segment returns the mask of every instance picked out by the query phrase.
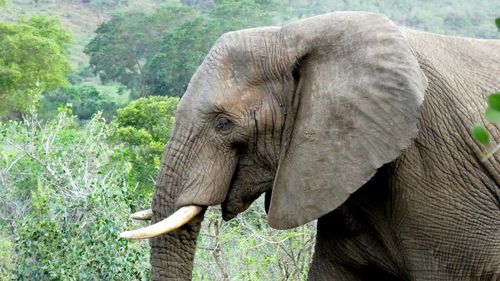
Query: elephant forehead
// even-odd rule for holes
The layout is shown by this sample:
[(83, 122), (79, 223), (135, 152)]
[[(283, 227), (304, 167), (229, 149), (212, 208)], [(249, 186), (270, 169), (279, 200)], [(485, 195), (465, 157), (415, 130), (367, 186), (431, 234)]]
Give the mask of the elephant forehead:
[(222, 86), (213, 87), (207, 86), (193, 91), (188, 91), (182, 98), (177, 110), (177, 120), (185, 122), (190, 119), (193, 122), (205, 121), (206, 118), (214, 114), (223, 112), (238, 118), (242, 118), (244, 114), (250, 110), (257, 109), (261, 104), (263, 93), (258, 87), (220, 87)]

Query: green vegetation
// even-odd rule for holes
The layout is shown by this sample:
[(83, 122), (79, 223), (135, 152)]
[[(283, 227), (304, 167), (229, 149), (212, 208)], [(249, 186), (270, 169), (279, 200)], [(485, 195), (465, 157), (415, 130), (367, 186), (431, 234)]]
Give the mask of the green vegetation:
[(170, 136), (170, 132), (173, 127), (175, 120), (175, 113), (179, 98), (175, 97), (150, 97), (148, 98), (142, 98), (132, 102), (126, 107), (117, 111), (116, 117), (113, 122), (116, 127), (116, 129), (111, 136), (113, 143), (120, 145), (121, 149), (117, 149), (112, 157), (119, 161), (126, 161), (131, 165), (131, 169), (125, 178), (129, 185), (134, 186), (133, 197), (142, 198), (147, 202), (152, 197), (155, 179), (161, 163), (161, 157), (166, 143)]
[(148, 62), (161, 50), (161, 39), (163, 34), (181, 24), (196, 16), (197, 12), (193, 9), (185, 7), (170, 7), (160, 9), (152, 14), (136, 11), (115, 15), (109, 21), (102, 24), (96, 31), (96, 36), (86, 47), (84, 52), (90, 56), (90, 63), (95, 74), (99, 75), (103, 82), (116, 81), (132, 91), (136, 97), (154, 95), (158, 87), (154, 82), (155, 69), (148, 66)]
[(109, 99), (94, 86), (86, 85), (72, 85), (67, 87), (43, 93), (41, 101), (41, 106), (43, 109), (44, 118), (48, 119), (57, 114), (58, 108), (62, 105), (68, 106), (72, 108), (72, 110), (79, 120), (88, 120), (92, 118), (92, 116), (102, 110), (103, 117), (107, 120), (111, 120), (113, 117), (118, 106), (115, 102)]
[[(154, 184), (153, 179), (159, 168), (159, 159), (174, 122), (174, 114), (178, 99), (174, 97), (153, 97), (138, 100), (117, 112), (117, 117), (112, 124), (107, 124), (99, 113), (83, 125), (72, 115), (70, 107), (60, 107), (59, 113), (49, 122), (41, 122), (33, 112), (23, 121), (12, 121), (0, 124), (0, 258), (0, 272), (3, 280), (147, 280), (149, 272), (149, 255), (147, 241), (130, 243), (117, 237), (122, 230), (138, 227), (127, 218), (130, 213), (149, 205)], [(197, 268), (194, 274), (198, 280), (213, 280), (214, 274), (232, 276), (246, 280), (282, 280), (288, 275), (297, 280), (305, 278), (314, 242), (314, 225), (308, 225), (288, 232), (268, 229), (262, 202), (258, 202), (252, 211), (229, 223), (221, 223), (220, 209), (214, 208), (208, 210), (199, 242), (201, 247), (197, 254)], [(253, 264), (247, 269), (241, 270), (242, 264)], [(242, 251), (232, 251), (235, 246)]]
[(262, 1), (245, 0), (247, 1), (219, 1), (215, 7), (205, 14), (193, 8), (178, 6), (163, 7), (152, 13), (133, 11), (116, 15), (96, 30), (97, 35), (92, 39), (85, 49), (85, 53), (90, 56), (90, 65), (103, 82), (113, 81), (120, 83), (134, 93), (136, 97), (155, 95), (182, 96), (192, 75), (218, 37), (225, 32), (238, 29), (272, 24), (273, 12), (278, 6), (274, 3)]
[(69, 66), (66, 54), (71, 37), (67, 31), (63, 29), (57, 19), (41, 17), (31, 17), (30, 19), (22, 20), (15, 24), (5, 23), (0, 23), (0, 114), (10, 110), (18, 110), (24, 112), (30, 108), (32, 102), (37, 100), (43, 90), (55, 88), (67, 84), (66, 75), (69, 71)]
[[(475, 140), (484, 146), (483, 154), (484, 154), (483, 160), (485, 160), (492, 156), (495, 153), (500, 150), (500, 143), (493, 146), (488, 131), (484, 125), (477, 122), (471, 129), (471, 133)], [(488, 121), (492, 123), (500, 124), (500, 92), (490, 94), (488, 97), (488, 105), (484, 114), (484, 118)]]
[(81, 127), (68, 108), (61, 108), (61, 112), (49, 122), (42, 124), (35, 115), (29, 115), (23, 122), (12, 121), (0, 125), (0, 202), (1, 231), (0, 244), (10, 243), (13, 248), (4, 247), (0, 256), (8, 256), (0, 264), (0, 271), (7, 280), (42, 280), (146, 280), (148, 275), (147, 256), (147, 242), (131, 243), (118, 239), (116, 233), (129, 226), (128, 214), (132, 200), (131, 191), (123, 180), (124, 175), (131, 170), (126, 162), (117, 162), (112, 159), (113, 147), (106, 141), (113, 129), (98, 114)]
[[(192, 75), (218, 37), (228, 31), (266, 25), (277, 25), (322, 13), (343, 10), (363, 10), (384, 13), (400, 25), (445, 34), (493, 38), (498, 35), (492, 22), (500, 9), (500, 1), (487, 1), (480, 5), (475, 1), (381, 0), (377, 1), (261, 0), (70, 0), (48, 1), (0, 0), (0, 121), (0, 189), (0, 281), (11, 280), (148, 280), (149, 256), (147, 242), (130, 242), (117, 239), (117, 234), (126, 229), (136, 228), (140, 222), (131, 222), (127, 217), (129, 213), (149, 206), (163, 150), (173, 126), (176, 107), (187, 86)], [(222, 223), (218, 206), (207, 211), (199, 241), (194, 274), (195, 280), (304, 280), (314, 244), (314, 224), (288, 231), (278, 231), (268, 228), (262, 200), (258, 200), (248, 211), (229, 223)], [(491, 95), (485, 120), (499, 122), (499, 96)], [(499, 147), (492, 148), (485, 127), (477, 127), (473, 130), (490, 153)]]

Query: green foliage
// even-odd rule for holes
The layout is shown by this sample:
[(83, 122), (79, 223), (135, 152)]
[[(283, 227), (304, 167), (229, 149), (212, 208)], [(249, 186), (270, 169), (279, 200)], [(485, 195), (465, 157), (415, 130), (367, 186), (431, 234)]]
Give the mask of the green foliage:
[[(485, 147), (483, 160), (486, 160), (499, 150), (500, 150), (500, 143), (495, 146), (496, 147), (491, 148), (490, 137), (488, 131), (483, 124), (477, 123), (471, 128), (471, 134), (474, 139)], [(488, 98), (488, 105), (484, 114), (484, 118), (489, 121), (493, 123), (500, 123), (500, 93), (496, 92), (489, 95)]]
[(99, 111), (103, 111), (103, 116), (108, 120), (112, 119), (116, 110), (117, 106), (115, 102), (108, 99), (93, 86), (88, 86), (85, 85), (81, 86), (71, 86), (51, 91), (47, 91), (42, 94), (41, 104), (43, 112), (45, 116), (54, 116), (60, 105), (66, 105), (71, 106), (72, 110), (80, 120), (88, 120)]
[(155, 97), (142, 98), (132, 102), (127, 106), (118, 110), (112, 125), (116, 126), (116, 130), (111, 137), (114, 143), (122, 145), (122, 148), (116, 151), (113, 157), (118, 160), (127, 162), (131, 164), (131, 171), (126, 175), (126, 179), (129, 186), (134, 189), (133, 195), (146, 199), (151, 197), (154, 187), (154, 182), (161, 163), (161, 156), (168, 140), (175, 121), (175, 113), (179, 99), (175, 97)]
[(500, 31), (500, 18), (496, 18), (495, 23), (499, 31)]
[(488, 98), (488, 103), (489, 107), (493, 110), (500, 111), (500, 92), (495, 92), (497, 93), (492, 93)]
[[(10, 273), (14, 265), (14, 261), (11, 259), (14, 254), (14, 243), (5, 235), (3, 231), (0, 231), (0, 281), (6, 281), (10, 280)], [(0, 227), (1, 230), (1, 224)]]
[[(9, 258), (0, 262), (0, 272), (5, 280), (148, 280), (149, 269), (147, 242), (133, 243), (118, 239), (117, 233), (131, 227), (128, 220), (129, 206), (134, 199), (130, 197), (131, 192), (123, 182), (124, 174), (129, 171), (126, 163), (115, 162), (111, 156), (114, 150), (106, 140), (113, 129), (98, 114), (81, 128), (75, 117), (69, 116), (65, 108), (57, 117), (44, 125), (34, 115), (21, 122), (12, 121), (0, 125), (0, 218), (0, 256)], [(12, 238), (5, 242), (5, 236)]]
[[(21, 122), (15, 120), (0, 124), (0, 232), (0, 280), (148, 280), (150, 267), (147, 241), (134, 242), (118, 239), (118, 232), (139, 226), (127, 220), (131, 209), (135, 210), (149, 205), (153, 179), (146, 183), (148, 196), (139, 194), (136, 183), (147, 177), (154, 177), (159, 164), (159, 158), (174, 121), (174, 112), (179, 99), (171, 97), (151, 97), (137, 100), (119, 111), (113, 123), (107, 124), (98, 114), (82, 125), (71, 113), (71, 108), (63, 107), (55, 118), (43, 123), (33, 114)], [(305, 278), (314, 243), (314, 225), (310, 224), (290, 231), (278, 231), (268, 228), (262, 200), (258, 200), (251, 209), (230, 223), (222, 223), (220, 216), (220, 207), (210, 208), (206, 215), (197, 253), (194, 276), (196, 280), (222, 280), (224, 275), (233, 280), (301, 280)], [(139, 165), (148, 167), (141, 171)]]
[(134, 92), (136, 96), (158, 95), (181, 96), (186, 89), (191, 77), (218, 37), (228, 31), (271, 24), (276, 22), (275, 14), (279, 7), (278, 1), (261, 1), (251, 0), (233, 1), (225, 0), (216, 2), (215, 6), (204, 15), (192, 8), (182, 7), (164, 7), (153, 13), (130, 12), (115, 16), (109, 21), (101, 25), (96, 31), (97, 35), (87, 46), (85, 51), (90, 57), (90, 64), (103, 81), (115, 81), (121, 83)]
[(490, 144), (490, 140), (489, 135), (486, 129), (483, 124), (476, 123), (471, 129), (471, 133), (476, 140), (480, 143), (485, 146), (489, 146)]
[(485, 113), (485, 117), (488, 121), (496, 123), (500, 123), (500, 92), (499, 92), (491, 94), (488, 98), (488, 106)]
[(70, 70), (67, 58), (67, 49), (71, 38), (67, 31), (62, 27), (57, 19), (36, 16), (26, 20), (22, 19), (17, 23), (0, 23), (0, 114), (8, 110), (15, 110), (26, 111), (44, 89), (52, 89), (66, 84), (66, 75)]
[(148, 75), (148, 84), (153, 85), (153, 89), (156, 94), (172, 96), (182, 96), (187, 87), (191, 77), (201, 63), (215, 41), (221, 35), (217, 23), (204, 16), (200, 16), (178, 26), (164, 36), (161, 42), (161, 48), (146, 64), (146, 68), (150, 75)]
[(96, 35), (85, 48), (85, 53), (90, 56), (90, 64), (94, 71), (104, 82), (115, 81), (120, 83), (132, 91), (136, 97), (158, 94), (155, 90), (156, 86), (150, 83), (153, 79), (149, 78), (150, 72), (144, 69), (145, 64), (159, 51), (162, 36), (169, 30), (196, 16), (197, 12), (193, 9), (184, 7), (164, 7), (151, 14), (135, 11), (115, 15), (109, 21), (102, 24), (96, 31)]

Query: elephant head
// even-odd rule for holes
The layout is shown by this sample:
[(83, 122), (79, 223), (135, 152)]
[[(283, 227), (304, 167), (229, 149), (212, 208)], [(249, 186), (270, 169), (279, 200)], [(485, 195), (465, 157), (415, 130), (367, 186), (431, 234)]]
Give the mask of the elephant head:
[[(378, 14), (341, 12), (314, 17), (281, 27), (256, 28), (227, 33), (218, 40), (194, 75), (178, 107), (175, 127), (164, 154), (163, 165), (157, 179), (156, 190), (152, 205), (152, 225), (143, 229), (123, 233), (124, 238), (151, 238), (152, 279), (190, 279), (196, 239), (205, 207), (222, 203), (223, 217), (228, 220), (246, 208), (265, 191), (269, 207), (268, 220), (272, 227), (283, 229), (295, 227), (316, 219), (337, 208), (354, 192), (371, 178), (379, 167), (397, 158), (417, 133), (416, 123), (426, 84), (416, 58), (402, 32), (388, 19)], [(184, 218), (181, 223), (169, 224), (178, 217)], [(163, 220), (176, 211), (173, 217)]]

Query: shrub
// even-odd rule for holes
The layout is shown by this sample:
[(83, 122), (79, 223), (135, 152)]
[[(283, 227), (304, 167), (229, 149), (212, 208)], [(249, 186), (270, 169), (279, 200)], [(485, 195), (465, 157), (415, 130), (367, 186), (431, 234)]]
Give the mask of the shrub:
[(127, 106), (117, 110), (116, 118), (112, 121), (117, 130), (111, 135), (111, 139), (115, 144), (120, 145), (121, 149), (117, 149), (113, 157), (119, 161), (125, 161), (131, 165), (130, 172), (125, 176), (130, 188), (134, 188), (134, 196), (142, 198), (140, 201), (145, 200), (150, 200), (153, 192), (156, 175), (159, 169), (161, 160), (161, 156), (168, 140), (175, 121), (175, 112), (180, 98), (175, 97), (154, 97), (142, 98), (132, 102)]
[[(130, 211), (129, 205), (132, 199), (123, 176), (128, 172), (127, 165), (112, 160), (113, 147), (105, 141), (113, 130), (98, 113), (88, 123), (80, 127), (74, 116), (68, 115), (67, 110), (60, 113), (55, 119), (43, 124), (34, 116), (21, 122), (10, 122), (0, 125), (0, 153), (2, 161), (0, 165), (0, 214), (4, 223), (0, 225), (0, 233), (6, 233), (14, 247), (9, 261), (2, 261), (0, 272), (9, 274), (11, 279), (18, 280), (147, 280), (149, 273), (147, 242), (133, 243), (118, 239), (118, 234), (125, 229), (135, 227), (129, 225), (128, 215)], [(6, 252), (3, 237), (0, 241), (0, 255)]]

